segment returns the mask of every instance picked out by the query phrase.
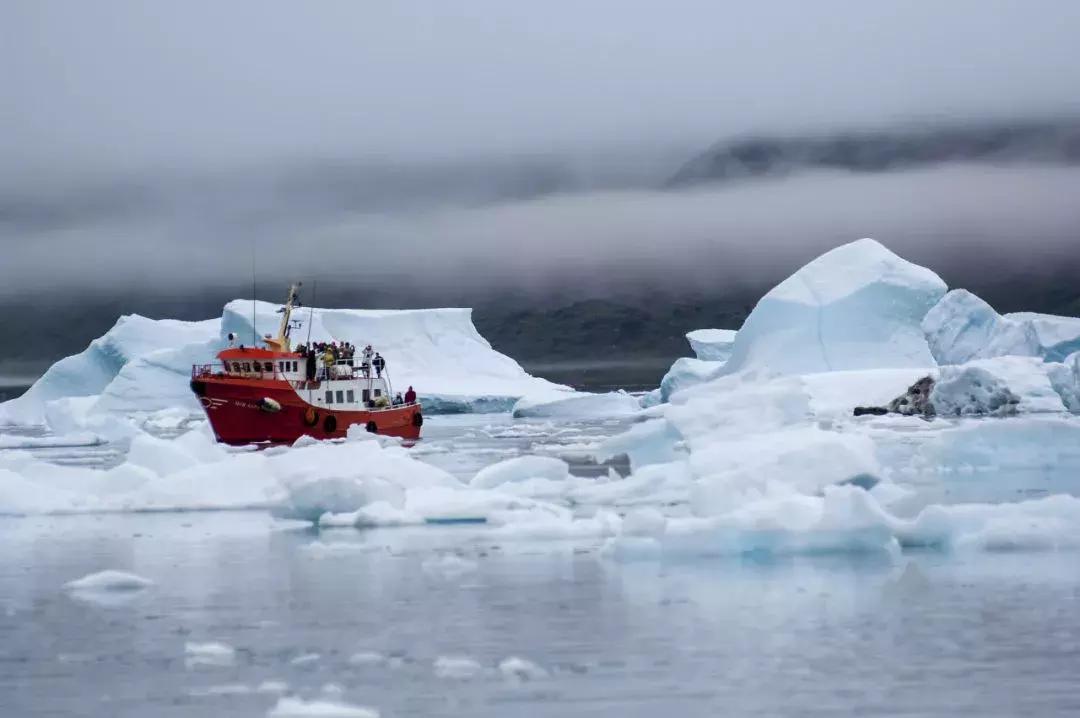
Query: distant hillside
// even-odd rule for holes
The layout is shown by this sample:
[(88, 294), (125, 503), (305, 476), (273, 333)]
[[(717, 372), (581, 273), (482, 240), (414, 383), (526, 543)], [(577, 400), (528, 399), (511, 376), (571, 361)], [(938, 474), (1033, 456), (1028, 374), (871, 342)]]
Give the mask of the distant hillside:
[(748, 137), (720, 142), (691, 160), (670, 177), (666, 186), (677, 187), (758, 177), (782, 176), (803, 171), (819, 169), (876, 172), (929, 166), (950, 162), (1013, 163), (1021, 162), (1080, 164), (1080, 118), (1059, 121), (939, 126), (872, 132), (847, 132), (805, 137)]

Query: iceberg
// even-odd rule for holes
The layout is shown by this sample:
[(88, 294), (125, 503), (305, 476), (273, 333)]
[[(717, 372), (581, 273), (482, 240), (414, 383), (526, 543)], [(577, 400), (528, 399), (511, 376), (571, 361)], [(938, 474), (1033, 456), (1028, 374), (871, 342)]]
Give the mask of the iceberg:
[(659, 397), (661, 402), (668, 402), (676, 392), (704, 383), (720, 375), (723, 371), (724, 364), (720, 362), (686, 357), (681, 357), (674, 362), (669, 370), (662, 378), (659, 389)]
[(556, 418), (571, 419), (610, 418), (633, 415), (641, 409), (641, 404), (639, 399), (623, 391), (603, 393), (593, 393), (569, 391), (559, 393), (553, 396), (551, 392), (546, 392), (540, 396), (526, 396), (515, 403), (512, 412), (514, 418)]
[(946, 285), (934, 272), (903, 260), (872, 239), (862, 239), (834, 249), (817, 258), (764, 295), (736, 335), (730, 359), (722, 372), (728, 374), (761, 367), (778, 373), (797, 374), (827, 371), (880, 368), (927, 367), (936, 365), (920, 325), (924, 317), (946, 292)]
[(960, 364), (973, 360), (1009, 356), (1038, 357), (1049, 362), (1061, 362), (1070, 354), (1080, 349), (1080, 318), (1064, 317), (1026, 312), (1000, 315), (987, 303), (967, 290), (957, 289), (949, 292), (929, 311), (923, 321), (922, 326), (933, 355), (939, 364)]
[[(63, 359), (53, 365), (21, 396), (0, 405), (0, 423), (25, 424), (46, 424), (46, 403), (59, 399), (99, 395), (104, 392), (126, 365), (140, 357), (162, 350), (194, 343), (206, 343), (218, 335), (217, 321), (188, 322), (168, 319), (156, 320), (136, 315), (128, 315), (119, 318), (115, 325), (102, 336), (92, 341), (83, 352)], [(190, 374), (190, 364), (184, 371), (185, 378)]]
[(686, 337), (697, 359), (705, 361), (718, 362), (727, 361), (730, 356), (737, 332), (733, 330), (717, 329), (698, 329), (687, 333)]
[[(149, 319), (135, 315), (122, 317), (115, 326), (81, 353), (56, 362), (22, 397), (0, 404), (0, 423), (44, 425), (64, 424), (65, 431), (75, 431), (97, 416), (109, 417), (143, 415), (179, 408), (193, 413), (200, 410), (188, 387), (192, 364), (214, 362), (216, 353), (226, 346), (231, 332), (240, 343), (276, 330), (280, 317), (276, 304), (235, 300), (225, 306), (221, 319), (195, 322)], [(388, 358), (387, 373), (400, 391), (413, 384), (429, 414), (462, 411), (505, 411), (525, 395), (551, 400), (576, 395), (571, 389), (528, 374), (516, 361), (493, 350), (472, 324), (470, 309), (368, 310), (303, 308), (294, 315), (303, 325), (293, 335), (294, 341), (350, 341), (357, 344), (372, 344)], [(72, 406), (72, 399), (85, 399)]]

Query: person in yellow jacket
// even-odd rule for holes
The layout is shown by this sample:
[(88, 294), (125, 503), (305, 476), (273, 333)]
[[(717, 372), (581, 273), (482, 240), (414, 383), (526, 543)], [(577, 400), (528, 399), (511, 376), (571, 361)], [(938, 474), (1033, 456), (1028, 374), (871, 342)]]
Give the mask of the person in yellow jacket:
[(334, 355), (330, 348), (328, 347), (322, 356), (322, 361), (324, 365), (325, 369), (326, 378), (331, 380), (333, 368), (335, 361)]

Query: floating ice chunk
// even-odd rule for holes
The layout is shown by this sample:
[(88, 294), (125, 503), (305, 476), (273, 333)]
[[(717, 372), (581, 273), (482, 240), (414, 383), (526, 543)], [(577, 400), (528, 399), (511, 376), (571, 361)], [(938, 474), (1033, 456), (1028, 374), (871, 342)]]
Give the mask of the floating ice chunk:
[(647, 507), (633, 510), (627, 513), (623, 518), (621, 526), (621, 535), (653, 537), (662, 535), (666, 528), (667, 518), (655, 508)]
[[(990, 375), (996, 383), (1007, 388), (1017, 399), (1016, 410), (1021, 413), (1060, 413), (1066, 410), (1061, 394), (1056, 391), (1049, 374), (1053, 365), (1034, 357), (1004, 356), (990, 359), (976, 360), (957, 367), (941, 367), (938, 385), (956, 380), (962, 382), (961, 377), (966, 375), (970, 377), (981, 372)], [(931, 400), (940, 415), (948, 413), (938, 408), (932, 392)]]
[(199, 666), (222, 667), (231, 666), (235, 661), (235, 649), (227, 644), (219, 642), (187, 642), (185, 646), (185, 664), (189, 669)]
[(982, 368), (971, 366), (963, 366), (953, 370), (949, 367), (944, 367), (940, 378), (934, 385), (930, 393), (930, 402), (939, 416), (975, 416), (979, 415), (1006, 416), (1015, 414), (1020, 400), (1005, 383)]
[(491, 465), (480, 470), (469, 483), (471, 487), (488, 489), (497, 487), (503, 484), (531, 479), (546, 479), (552, 481), (565, 481), (569, 475), (569, 465), (559, 458), (540, 456), (520, 456)]
[(545, 679), (548, 675), (548, 671), (543, 668), (533, 661), (516, 656), (512, 656), (500, 662), (498, 666), (499, 671), (505, 678), (518, 681), (525, 681)]
[(255, 689), (257, 693), (272, 694), (281, 694), (286, 692), (290, 689), (286, 682), (280, 681), (268, 680), (260, 683)]
[(348, 663), (353, 666), (380, 665), (387, 662), (387, 657), (382, 653), (371, 651), (362, 651), (353, 654), (348, 658)]
[(245, 684), (233, 683), (196, 688), (189, 691), (189, 695), (196, 697), (231, 696), (232, 695), (247, 695), (256, 691), (250, 686)]
[(379, 718), (379, 712), (374, 709), (341, 702), (317, 700), (309, 701), (291, 697), (281, 697), (275, 706), (268, 711), (267, 718)]
[(456, 578), (475, 571), (477, 567), (477, 562), (450, 554), (425, 559), (422, 563), (423, 570), (430, 574), (447, 578)]
[(719, 329), (699, 329), (687, 333), (686, 337), (697, 358), (701, 360), (713, 362), (724, 362), (730, 357), (737, 332), (733, 330)]
[(65, 588), (71, 591), (88, 592), (130, 592), (143, 590), (153, 585), (152, 581), (132, 573), (111, 569), (90, 574), (81, 578), (66, 583)]
[(446, 679), (463, 680), (469, 680), (480, 676), (484, 671), (483, 666), (474, 659), (466, 656), (440, 656), (434, 662), (434, 670), (437, 677)]
[(317, 653), (304, 653), (294, 657), (290, 661), (290, 665), (299, 666), (310, 665), (318, 662), (321, 658), (321, 654)]
[(317, 559), (323, 559), (339, 557), (348, 557), (372, 553), (384, 549), (381, 545), (373, 543), (362, 543), (355, 541), (341, 541), (325, 542), (316, 540), (304, 545), (303, 550), (311, 557)]
[(920, 324), (926, 314), (946, 292), (946, 286), (934, 272), (905, 261), (872, 239), (864, 239), (833, 249), (809, 263), (762, 297), (737, 334), (731, 355), (723, 371), (730, 374), (754, 367), (765, 367), (776, 372), (795, 374), (850, 369), (927, 367), (935, 365)]
[(1046, 364), (1047, 375), (1053, 389), (1060, 396), (1065, 408), (1074, 413), (1080, 413), (1080, 352), (1076, 352), (1067, 357), (1060, 363)]
[(605, 461), (624, 454), (629, 458), (631, 468), (635, 470), (640, 467), (652, 464), (668, 463), (679, 455), (678, 445), (682, 438), (672, 423), (664, 418), (647, 421), (633, 426), (625, 432), (605, 440), (595, 450), (594, 454), (597, 461)]
[(662, 379), (660, 385), (660, 401), (668, 402), (675, 393), (706, 382), (722, 374), (723, 364), (713, 361), (683, 357), (676, 360)]
[(623, 391), (597, 394), (581, 392), (575, 392), (553, 397), (549, 395), (524, 397), (515, 404), (512, 411), (514, 418), (539, 417), (564, 418), (580, 419), (585, 418), (607, 418), (634, 415), (641, 407), (638, 399)]
[(927, 314), (923, 321), (923, 327), (935, 358), (942, 364), (960, 364), (976, 359), (984, 359), (1005, 356), (1029, 356), (1057, 362), (1080, 348), (1080, 318), (1064, 317), (1026, 312), (1000, 315), (987, 303), (966, 290), (959, 289), (948, 292)]
[(1003, 315), (1007, 321), (1018, 322), (1031, 327), (1037, 339), (1041, 357), (1048, 361), (1062, 361), (1069, 355), (1080, 350), (1080, 318), (1052, 315), (1030, 312), (1018, 312)]

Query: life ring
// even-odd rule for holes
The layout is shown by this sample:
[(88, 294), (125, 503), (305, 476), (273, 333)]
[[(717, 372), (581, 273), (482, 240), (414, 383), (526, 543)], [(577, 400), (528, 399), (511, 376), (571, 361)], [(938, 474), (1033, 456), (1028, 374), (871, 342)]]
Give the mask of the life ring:
[(337, 428), (337, 420), (335, 416), (331, 414), (326, 417), (324, 421), (323, 427), (326, 433), (334, 433)]
[(315, 411), (313, 407), (308, 407), (303, 417), (304, 424), (308, 426), (314, 426), (318, 423), (319, 414)]
[(412, 419), (412, 425), (418, 428), (423, 426), (423, 415), (419, 412), (414, 413)]
[(377, 433), (378, 429), (377, 424), (373, 421), (369, 421), (366, 425), (366, 431), (370, 433)]
[(282, 405), (277, 401), (268, 397), (263, 397), (258, 404), (260, 410), (267, 413), (276, 413), (282, 410)]

